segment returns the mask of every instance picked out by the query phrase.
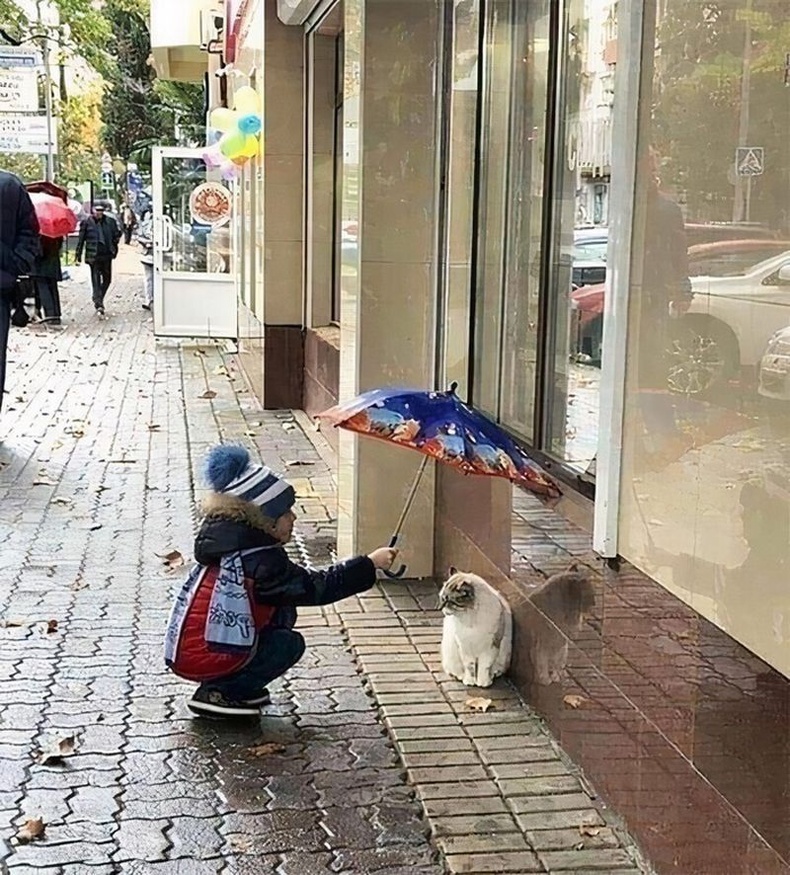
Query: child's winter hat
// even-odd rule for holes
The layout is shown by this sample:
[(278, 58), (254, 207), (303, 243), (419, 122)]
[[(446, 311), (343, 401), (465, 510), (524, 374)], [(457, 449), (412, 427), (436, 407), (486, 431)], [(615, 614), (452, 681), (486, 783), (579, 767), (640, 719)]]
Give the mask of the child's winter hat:
[(292, 508), (295, 502), (295, 491), (289, 483), (279, 477), (266, 466), (253, 463), (247, 450), (243, 447), (235, 445), (218, 445), (209, 452), (205, 464), (205, 475), (207, 483), (215, 492), (236, 497), (244, 501), (250, 502), (258, 506), (266, 517), (275, 520)]

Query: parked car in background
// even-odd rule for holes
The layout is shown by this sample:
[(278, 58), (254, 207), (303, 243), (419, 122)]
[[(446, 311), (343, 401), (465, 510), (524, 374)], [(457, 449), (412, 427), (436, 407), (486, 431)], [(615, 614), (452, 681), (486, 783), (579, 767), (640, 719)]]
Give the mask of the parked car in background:
[(579, 288), (604, 282), (606, 277), (606, 261), (608, 245), (608, 229), (600, 227), (592, 228), (576, 229), (574, 233), (574, 241), (572, 257), (572, 283), (575, 288)]
[[(706, 355), (720, 358), (717, 376), (732, 377), (743, 367), (754, 367), (759, 363), (769, 339), (778, 330), (787, 326), (790, 315), (790, 285), (782, 268), (790, 264), (790, 242), (762, 238), (750, 240), (725, 241), (689, 247), (689, 268), (694, 299), (682, 325), (688, 328), (679, 341), (678, 355), (693, 357), (700, 338), (706, 339)], [(578, 351), (599, 363), (605, 293), (605, 284), (575, 290), (571, 296), (571, 306), (576, 311)], [(684, 337), (689, 346), (683, 350)]]

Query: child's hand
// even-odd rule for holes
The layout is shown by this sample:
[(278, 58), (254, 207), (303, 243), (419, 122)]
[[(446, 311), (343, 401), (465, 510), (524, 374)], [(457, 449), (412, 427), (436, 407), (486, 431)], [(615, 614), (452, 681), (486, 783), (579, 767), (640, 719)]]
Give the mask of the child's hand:
[(369, 554), (368, 558), (370, 558), (376, 568), (382, 570), (389, 570), (394, 562), (398, 552), (395, 548), (382, 547)]

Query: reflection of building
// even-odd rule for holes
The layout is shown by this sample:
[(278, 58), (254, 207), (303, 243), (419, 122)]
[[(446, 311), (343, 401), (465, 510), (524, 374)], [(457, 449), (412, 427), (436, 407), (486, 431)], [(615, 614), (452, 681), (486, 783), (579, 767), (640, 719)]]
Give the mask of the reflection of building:
[(606, 225), (608, 220), (612, 139), (612, 117), (614, 97), (614, 80), (617, 57), (617, 33), (616, 18), (617, 0), (585, 0), (585, 26), (579, 35), (583, 60), (579, 114), (577, 122), (576, 143), (579, 178), (578, 224), (589, 225)]
[[(444, 0), (345, 0), (340, 3), (251, 0), (226, 4), (222, 83), (257, 87), (265, 107), (264, 155), (246, 166), (236, 187), (235, 256), (240, 295), (241, 360), (264, 406), (302, 408), (311, 414), (375, 385), (435, 386), (457, 379), (461, 393), (534, 450), (565, 483), (568, 498), (560, 508), (592, 528), (602, 553), (621, 553), (640, 567), (599, 577), (592, 620), (558, 625), (547, 606), (530, 603), (529, 549), (546, 549), (544, 523), (533, 506), (501, 483), (467, 479), (438, 467), (426, 478), (403, 539), (411, 573), (438, 576), (449, 562), (484, 574), (513, 599), (523, 638), (533, 623), (553, 623), (568, 640), (567, 663), (596, 706), (570, 711), (562, 703), (567, 674), (538, 690), (531, 682), (529, 648), (515, 655), (514, 679), (564, 737), (579, 739), (577, 754), (611, 803), (621, 810), (661, 872), (786, 872), (790, 838), (770, 803), (786, 797), (788, 779), (742, 742), (741, 731), (761, 740), (790, 702), (790, 660), (784, 635), (785, 590), (756, 576), (747, 589), (734, 573), (748, 556), (741, 516), (789, 499), (759, 489), (740, 506), (740, 475), (757, 464), (773, 471), (776, 421), (763, 419), (741, 373), (740, 351), (727, 347), (699, 301), (685, 318), (684, 231), (674, 191), (660, 191), (649, 149), (660, 121), (680, 156), (712, 147), (737, 129), (738, 106), (717, 104), (715, 125), (684, 115), (653, 120), (651, 86), (659, 25), (674, 36), (661, 58), (677, 54), (670, 85), (688, 102), (703, 106), (718, 67), (740, 70), (738, 18), (699, 24), (693, 0), (616, 4), (608, 0), (567, 0), (559, 17), (553, 0), (455, 0), (450, 17)], [(344, 434), (330, 433), (339, 483), (338, 544), (343, 553), (386, 538), (418, 459)], [(568, 304), (579, 221), (609, 224), (607, 329), (604, 372), (570, 360), (574, 347)], [(752, 197), (764, 205), (767, 232), (790, 239), (780, 206), (789, 202), (787, 151), (772, 150), (773, 175), (753, 182)], [(743, 237), (755, 229), (699, 224), (710, 217), (689, 216), (725, 266), (743, 257)], [(750, 325), (769, 324), (761, 307), (781, 313), (782, 278), (777, 274), (758, 300), (740, 301)], [(559, 563), (590, 546), (583, 536), (560, 533), (548, 549)], [(760, 775), (746, 786), (724, 765), (730, 749)], [(788, 108), (767, 73), (759, 93), (776, 95), (772, 116), (787, 128)], [(688, 372), (699, 392), (669, 392), (667, 358), (675, 375)], [(604, 398), (597, 482), (589, 474), (596, 452), (598, 386)], [(703, 28), (698, 50), (709, 78), (685, 58)], [(732, 186), (722, 173), (720, 199), (732, 205)], [(764, 0), (763, 7), (780, 18), (785, 0)], [(672, 169), (691, 191), (695, 178), (682, 166)], [(212, 104), (224, 98), (212, 77)]]

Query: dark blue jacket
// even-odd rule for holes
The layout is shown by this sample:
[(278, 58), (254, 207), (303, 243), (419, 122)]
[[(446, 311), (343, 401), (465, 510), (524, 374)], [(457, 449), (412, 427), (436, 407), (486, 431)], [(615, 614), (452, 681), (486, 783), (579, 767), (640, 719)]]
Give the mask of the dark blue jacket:
[(8, 291), (14, 288), (18, 277), (27, 275), (33, 267), (40, 254), (39, 224), (29, 195), (18, 177), (0, 169), (0, 290)]
[[(85, 261), (90, 264), (96, 261), (99, 256), (99, 247), (103, 230), (94, 216), (90, 216), (81, 223), (80, 231), (75, 256), (77, 262), (81, 261), (84, 253)], [(103, 257), (113, 259), (118, 255), (118, 244), (122, 233), (117, 223), (113, 217), (105, 215), (102, 222), (106, 224), (107, 241), (110, 251)]]
[(283, 547), (257, 525), (254, 514), (245, 514), (239, 503), (229, 501), (223, 504), (217, 501), (204, 520), (196, 537), (194, 552), (196, 562), (207, 566), (216, 565), (222, 556), (234, 552), (266, 547), (271, 549), (258, 550), (245, 559), (245, 576), (253, 582), (253, 592), (256, 603), (281, 609), (275, 619), (275, 625), (291, 625), (295, 619), (293, 608), (300, 606), (315, 606), (329, 604), (371, 589), (376, 581), (376, 571), (372, 561), (364, 555), (336, 564), (325, 570), (309, 570), (291, 561)]

